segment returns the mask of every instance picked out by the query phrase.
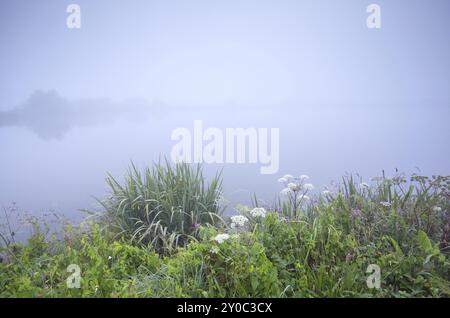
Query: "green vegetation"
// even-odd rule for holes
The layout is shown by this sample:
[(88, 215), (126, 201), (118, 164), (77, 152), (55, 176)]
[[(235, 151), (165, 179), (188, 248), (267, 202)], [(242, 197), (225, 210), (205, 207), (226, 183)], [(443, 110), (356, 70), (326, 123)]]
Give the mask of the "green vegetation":
[[(430, 178), (412, 175), (408, 180), (400, 174), (390, 179), (384, 176), (374, 179), (370, 185), (356, 180), (355, 176), (346, 176), (334, 189), (312, 196), (313, 186), (306, 182), (307, 176), (297, 178), (287, 175), (279, 180), (285, 187), (276, 206), (260, 206), (258, 198), (254, 199), (255, 207), (237, 206), (238, 215), (226, 219), (221, 217), (221, 175), (206, 184), (200, 168), (182, 164), (173, 167), (166, 163), (141, 172), (132, 165), (123, 186), (110, 175), (107, 180), (111, 190), (111, 195), (101, 202), (104, 209), (100, 215), (77, 227), (65, 226), (61, 235), (48, 236), (44, 226), (34, 223), (34, 233), (25, 244), (15, 243), (8, 231), (1, 235), (0, 297), (450, 297), (450, 178), (438, 176)], [(380, 288), (369, 288), (368, 279), (373, 273), (367, 271), (372, 263), (380, 268)], [(74, 274), (66, 270), (73, 263), (81, 270), (80, 288), (68, 288)]]
[(133, 243), (152, 246), (159, 253), (169, 252), (179, 246), (185, 246), (189, 240), (196, 239), (199, 225), (214, 225), (222, 221), (221, 215), (220, 200), (223, 186), (220, 173), (206, 187), (200, 166), (193, 167), (186, 164), (179, 164), (173, 167), (166, 161), (164, 165), (158, 163), (153, 169), (147, 168), (142, 174), (132, 163), (123, 186), (110, 175), (106, 179), (112, 194), (106, 200), (100, 201), (104, 208), (100, 221), (105, 227), (107, 231), (128, 239)]

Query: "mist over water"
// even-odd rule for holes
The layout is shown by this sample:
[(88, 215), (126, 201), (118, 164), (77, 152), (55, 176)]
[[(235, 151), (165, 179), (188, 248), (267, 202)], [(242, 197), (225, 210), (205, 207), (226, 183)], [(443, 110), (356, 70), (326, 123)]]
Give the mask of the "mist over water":
[(280, 128), (279, 173), (271, 175), (260, 175), (260, 164), (203, 165), (208, 179), (223, 167), (225, 195), (231, 207), (238, 203), (249, 203), (252, 194), (270, 203), (281, 189), (276, 179), (285, 174), (308, 174), (318, 193), (346, 173), (359, 173), (367, 182), (383, 170), (391, 176), (397, 168), (405, 173), (449, 174), (450, 56), (448, 1), (434, 1), (432, 6), (426, 1), (378, 1), (382, 9), (383, 22), (381, 30), (370, 30), (365, 26), (367, 1), (255, 1), (221, 1), (213, 4), (209, 1), (135, 1), (128, 6), (119, 1), (78, 1), (83, 13), (81, 30), (68, 30), (65, 24), (67, 1), (3, 1), (0, 5), (0, 86), (0, 206), (6, 206), (15, 200), (22, 209), (38, 215), (51, 208), (77, 221), (84, 217), (77, 209), (92, 209), (98, 207), (93, 197), (103, 198), (107, 193), (105, 179), (107, 171), (120, 180), (132, 160), (141, 168), (170, 155), (173, 144), (171, 134), (174, 129), (184, 127), (192, 131), (194, 120), (201, 120), (205, 128)]
[(2, 155), (0, 191), (2, 204), (15, 201), (28, 210), (35, 211), (54, 209), (77, 221), (83, 216), (77, 209), (97, 207), (92, 196), (101, 198), (107, 194), (105, 180), (107, 171), (120, 179), (125, 173), (131, 160), (142, 168), (166, 157), (170, 159), (171, 149), (177, 142), (170, 139), (173, 129), (183, 127), (193, 131), (193, 121), (201, 118), (205, 129), (212, 127), (221, 129), (263, 127), (280, 129), (280, 168), (278, 174), (264, 175), (260, 173), (260, 164), (204, 164), (206, 177), (210, 177), (223, 167), (225, 196), (230, 202), (230, 207), (238, 203), (249, 203), (251, 195), (255, 193), (269, 204), (281, 190), (276, 181), (279, 176), (288, 173), (296, 175), (308, 174), (319, 191), (346, 173), (360, 173), (368, 182), (371, 177), (380, 175), (383, 168), (389, 176), (393, 174), (396, 168), (405, 172), (417, 172), (429, 175), (448, 173), (447, 151), (449, 107), (435, 107), (432, 113), (427, 107), (408, 107), (308, 106), (287, 105), (271, 108), (250, 109), (227, 107), (220, 109), (191, 109), (187, 111), (182, 108), (159, 109), (155, 112), (149, 107), (144, 116), (126, 112), (100, 114), (90, 117), (93, 111), (78, 118), (80, 122), (93, 124), (75, 125), (62, 134), (60, 127), (52, 128), (59, 117), (52, 113), (34, 114), (33, 122), (46, 124), (45, 136), (25, 125), (1, 127), (1, 148), (6, 150)]

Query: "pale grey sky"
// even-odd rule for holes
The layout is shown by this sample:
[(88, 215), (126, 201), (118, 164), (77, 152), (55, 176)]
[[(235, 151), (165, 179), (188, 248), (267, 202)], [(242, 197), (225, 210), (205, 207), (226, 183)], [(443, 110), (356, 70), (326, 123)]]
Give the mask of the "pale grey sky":
[[(0, 169), (0, 204), (16, 201), (31, 209), (43, 209), (54, 206), (66, 212), (92, 204), (91, 195), (103, 196), (105, 171), (123, 174), (130, 158), (144, 164), (170, 153), (172, 130), (179, 126), (191, 128), (194, 119), (202, 119), (208, 127), (280, 127), (280, 173), (308, 174), (319, 189), (347, 172), (359, 172), (368, 179), (383, 169), (391, 172), (396, 168), (410, 173), (418, 167), (425, 173), (449, 174), (450, 56), (450, 2), (446, 0), (398, 0), (394, 1), (336, 0), (188, 0), (147, 1), (91, 0), (1, 0), (0, 8), (0, 147), (2, 151)], [(258, 167), (225, 166), (225, 185), (232, 200), (243, 200), (254, 191), (269, 199), (278, 192), (277, 176), (260, 176)], [(381, 6), (382, 27), (378, 30), (366, 28), (366, 7), (373, 2)], [(66, 28), (66, 6), (75, 2), (81, 6), (81, 30)]]

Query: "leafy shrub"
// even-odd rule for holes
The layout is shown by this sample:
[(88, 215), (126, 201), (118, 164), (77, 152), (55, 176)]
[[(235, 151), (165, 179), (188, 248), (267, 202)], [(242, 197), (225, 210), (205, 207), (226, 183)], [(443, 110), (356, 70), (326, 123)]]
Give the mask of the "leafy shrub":
[(365, 270), (362, 263), (348, 262), (349, 255), (356, 255), (356, 242), (352, 236), (346, 235), (329, 224), (325, 218), (316, 220), (312, 223), (302, 220), (292, 221), (281, 217), (277, 214), (269, 213), (253, 232), (255, 237), (264, 247), (270, 261), (275, 265), (279, 272), (279, 277), (284, 291), (282, 296), (305, 297), (340, 297), (368, 293), (365, 281)]
[[(437, 244), (432, 242), (422, 230), (411, 240), (405, 254), (393, 237), (385, 236), (379, 240), (361, 244), (353, 233), (347, 233), (340, 227), (332, 208), (322, 207), (312, 222), (308, 219), (298, 220), (289, 220), (274, 213), (268, 213), (266, 217), (253, 224), (252, 237), (261, 243), (268, 258), (277, 269), (279, 281), (283, 290), (282, 296), (299, 297), (423, 297), (429, 296), (448, 297), (449, 293), (448, 283), (450, 276), (448, 259), (439, 249)], [(371, 264), (379, 265), (381, 269), (381, 289), (368, 289), (366, 268)]]
[[(165, 276), (171, 278), (166, 283), (165, 289), (170, 292), (164, 296), (189, 297), (276, 297), (280, 296), (279, 282), (277, 274), (277, 268), (269, 261), (261, 244), (252, 240), (250, 236), (243, 234), (239, 236), (233, 235), (221, 243), (211, 240), (205, 240), (201, 242), (193, 242), (185, 249), (180, 249), (174, 257), (166, 259), (166, 265)], [(215, 230), (209, 230), (207, 236), (215, 235)]]
[[(54, 237), (48, 240), (40, 233), (33, 235), (28, 241), (26, 245), (16, 245), (10, 262), (0, 264), (0, 297), (93, 297), (136, 296), (134, 276), (147, 274), (158, 270), (160, 263), (159, 256), (153, 252), (122, 242), (108, 240), (101, 233), (97, 226), (88, 233), (78, 233), (69, 241), (59, 241)], [(68, 288), (67, 283), (70, 274), (67, 270), (70, 264), (76, 264), (81, 270), (81, 281), (80, 288)]]

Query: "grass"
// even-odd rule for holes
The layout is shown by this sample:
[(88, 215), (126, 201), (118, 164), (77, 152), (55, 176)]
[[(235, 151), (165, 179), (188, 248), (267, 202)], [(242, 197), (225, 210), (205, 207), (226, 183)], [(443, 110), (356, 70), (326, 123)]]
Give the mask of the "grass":
[(184, 246), (191, 240), (196, 240), (199, 225), (216, 225), (222, 222), (222, 208), (220, 204), (222, 193), (222, 180), (220, 172), (206, 185), (200, 165), (194, 166), (185, 163), (181, 163), (171, 166), (166, 160), (164, 164), (158, 163), (152, 168), (146, 168), (142, 173), (132, 163), (125, 178), (124, 186), (120, 184), (113, 176), (109, 175), (106, 180), (112, 194), (100, 202), (104, 209), (101, 214), (100, 222), (105, 226), (107, 231), (111, 231), (122, 237), (128, 238), (131, 242), (151, 246), (160, 253), (168, 253), (178, 246)]
[[(275, 206), (261, 206), (257, 197), (253, 197), (254, 208), (240, 205), (236, 208), (242, 216), (238, 219), (224, 219), (221, 215), (221, 173), (206, 183), (200, 166), (181, 164), (173, 166), (165, 162), (141, 171), (132, 163), (123, 183), (109, 175), (107, 179), (111, 194), (102, 201), (103, 211), (84, 226), (77, 227), (65, 226), (61, 236), (49, 236), (44, 225), (34, 222), (34, 233), (26, 243), (15, 243), (7, 226), (3, 228), (0, 269), (0, 297), (450, 297), (450, 177), (440, 176), (429, 177), (413, 175), (408, 178), (400, 173), (389, 179), (384, 174), (369, 184), (363, 183), (359, 176), (347, 175), (333, 189), (313, 196), (306, 176), (281, 181), (286, 187)], [(68, 268), (72, 263), (82, 268), (81, 288), (67, 288)], [(373, 266), (380, 269), (380, 288), (373, 288), (368, 282)]]

